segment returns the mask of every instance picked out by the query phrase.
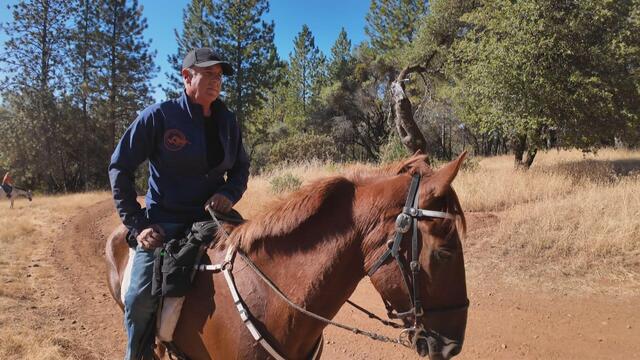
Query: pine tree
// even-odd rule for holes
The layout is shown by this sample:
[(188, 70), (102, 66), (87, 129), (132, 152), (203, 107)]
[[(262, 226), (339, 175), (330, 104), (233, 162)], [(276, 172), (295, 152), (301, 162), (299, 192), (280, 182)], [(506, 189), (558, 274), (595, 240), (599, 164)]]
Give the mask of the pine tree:
[(98, 9), (92, 0), (77, 0), (73, 2), (72, 19), (74, 26), (70, 33), (68, 57), (70, 65), (68, 69), (69, 93), (72, 97), (72, 105), (80, 109), (80, 114), (70, 115), (75, 117), (82, 125), (82, 132), (74, 139), (81, 144), (77, 150), (82, 154), (80, 167), (83, 187), (85, 191), (89, 188), (91, 180), (89, 173), (90, 154), (96, 154), (95, 146), (96, 142), (90, 140), (95, 132), (95, 120), (91, 113), (94, 105), (100, 93), (97, 81), (98, 69), (96, 65), (104, 54), (104, 48), (101, 43), (104, 39), (100, 33), (100, 22)]
[(290, 92), (288, 101), (290, 106), (288, 120), (294, 127), (304, 127), (307, 120), (313, 109), (314, 102), (319, 94), (320, 90), (326, 83), (327, 78), (326, 73), (326, 60), (324, 56), (316, 46), (314, 38), (306, 23), (294, 39), (294, 50), (289, 57), (289, 69), (287, 75), (287, 79), (290, 88)]
[(176, 53), (168, 56), (168, 60), (171, 65), (172, 71), (165, 74), (169, 79), (169, 83), (162, 87), (165, 93), (168, 98), (174, 98), (179, 97), (184, 86), (181, 74), (182, 62), (184, 57), (191, 49), (203, 47), (210, 47), (219, 53), (221, 49), (217, 40), (220, 30), (216, 25), (213, 19), (214, 7), (212, 0), (192, 0), (183, 11), (183, 29), (181, 33), (174, 29), (175, 38), (178, 48)]
[(43, 0), (39, 1), (23, 1), (8, 8), (12, 11), (12, 21), (2, 25), (2, 31), (6, 33), (9, 39), (5, 42), (4, 51), (0, 59), (7, 76), (2, 82), (3, 96), (13, 117), (10, 121), (5, 122), (1, 152), (8, 163), (2, 165), (13, 169), (21, 179), (34, 184), (46, 180), (49, 189), (64, 188), (64, 179), (61, 179), (68, 158), (62, 132), (62, 120), (59, 113), (57, 97), (64, 91), (64, 57), (67, 46), (67, 24), (69, 9), (66, 1)]
[(331, 49), (332, 56), (331, 61), (328, 67), (329, 76), (332, 81), (343, 82), (348, 77), (353, 74), (355, 63), (354, 58), (351, 52), (351, 43), (344, 28), (342, 28), (337, 39)]
[(131, 123), (141, 109), (150, 104), (152, 100), (150, 96), (151, 88), (150, 81), (156, 70), (153, 60), (154, 53), (149, 50), (150, 42), (144, 38), (143, 32), (147, 27), (146, 19), (142, 17), (142, 8), (138, 5), (137, 0), (128, 1), (122, 0), (104, 0), (100, 9), (103, 21), (102, 28), (102, 33), (105, 38), (106, 57), (100, 65), (99, 84), (106, 96), (100, 99), (98, 112), (106, 137), (103, 142), (107, 159), (124, 129)]
[(233, 109), (242, 128), (244, 122), (250, 120), (253, 113), (259, 109), (265, 99), (266, 93), (273, 89), (277, 80), (276, 74), (277, 68), (281, 66), (274, 43), (274, 23), (264, 21), (263, 17), (269, 12), (268, 0), (249, 0), (245, 1), (225, 0), (220, 2), (219, 6), (214, 14), (214, 21), (217, 35), (216, 42), (220, 46), (223, 58), (231, 63), (235, 71), (234, 76), (226, 78), (223, 87), (227, 104)]

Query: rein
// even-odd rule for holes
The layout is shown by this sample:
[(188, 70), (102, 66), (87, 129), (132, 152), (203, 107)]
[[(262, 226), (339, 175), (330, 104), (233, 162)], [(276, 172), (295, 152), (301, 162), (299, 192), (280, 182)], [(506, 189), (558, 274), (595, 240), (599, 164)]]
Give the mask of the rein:
[[(394, 257), (401, 271), (405, 285), (409, 292), (412, 309), (402, 313), (394, 313), (394, 310), (386, 300), (382, 299), (388, 314), (389, 318), (403, 319), (409, 316), (413, 316), (415, 325), (411, 328), (405, 328), (396, 339), (336, 322), (309, 311), (290, 300), (251, 260), (245, 253), (235, 247), (230, 247), (223, 263), (212, 265), (195, 265), (196, 270), (205, 271), (223, 272), (237, 309), (243, 322), (257, 342), (276, 359), (285, 360), (262, 335), (253, 322), (249, 311), (241, 300), (232, 275), (233, 263), (236, 253), (248, 265), (250, 269), (286, 303), (291, 307), (312, 318), (351, 332), (355, 334), (365, 336), (374, 340), (398, 344), (410, 348), (415, 348), (418, 339), (425, 337), (418, 332), (425, 331), (417, 322), (418, 317), (422, 315), (466, 310), (470, 304), (467, 299), (463, 305), (437, 308), (424, 310), (420, 299), (419, 288), (419, 272), (421, 268), (418, 257), (417, 219), (425, 217), (449, 219), (455, 219), (455, 216), (447, 212), (428, 210), (418, 208), (418, 188), (420, 180), (420, 174), (413, 175), (405, 206), (396, 219), (396, 234), (394, 240), (387, 243), (389, 247), (377, 261), (368, 273), (370, 278), (390, 256)], [(405, 268), (405, 258), (399, 251), (404, 234), (412, 229), (412, 260), (409, 264), (412, 286), (409, 286), (409, 277)], [(350, 305), (387, 326), (395, 328), (402, 328), (400, 324), (382, 319), (359, 305), (347, 300)], [(209, 208), (208, 210), (213, 220), (223, 232), (224, 236), (228, 239), (229, 235), (219, 222), (213, 211)], [(317, 356), (322, 343), (322, 336), (314, 350), (313, 359)]]

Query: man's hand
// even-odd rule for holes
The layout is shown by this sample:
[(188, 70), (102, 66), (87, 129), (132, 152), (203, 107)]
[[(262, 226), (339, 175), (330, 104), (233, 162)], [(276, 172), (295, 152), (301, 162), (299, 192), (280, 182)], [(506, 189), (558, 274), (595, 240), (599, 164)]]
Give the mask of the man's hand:
[(231, 209), (233, 205), (230, 199), (225, 196), (221, 194), (214, 194), (205, 204), (205, 210), (211, 209), (218, 212), (224, 213), (228, 213)]
[(159, 225), (155, 224), (151, 225), (140, 232), (136, 239), (138, 243), (143, 249), (148, 250), (152, 250), (163, 245), (165, 233), (164, 231)]

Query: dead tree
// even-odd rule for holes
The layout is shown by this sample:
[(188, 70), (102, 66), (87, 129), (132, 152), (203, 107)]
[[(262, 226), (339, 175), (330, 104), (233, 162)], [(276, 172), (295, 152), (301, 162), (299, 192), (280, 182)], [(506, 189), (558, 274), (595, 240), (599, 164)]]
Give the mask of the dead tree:
[(424, 136), (414, 120), (413, 113), (412, 104), (405, 92), (405, 84), (408, 75), (414, 72), (423, 72), (427, 71), (424, 67), (417, 65), (404, 68), (399, 74), (395, 81), (392, 82), (391, 87), (392, 97), (394, 102), (395, 118), (395, 124), (402, 143), (413, 153), (417, 151), (427, 154), (426, 144), (426, 140)]

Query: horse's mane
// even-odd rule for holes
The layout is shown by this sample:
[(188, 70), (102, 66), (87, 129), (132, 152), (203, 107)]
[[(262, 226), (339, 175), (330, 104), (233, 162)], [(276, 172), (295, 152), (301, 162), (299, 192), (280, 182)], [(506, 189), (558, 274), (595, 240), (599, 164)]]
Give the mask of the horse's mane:
[(262, 215), (235, 228), (231, 233), (229, 237), (219, 242), (218, 247), (223, 248), (230, 246), (236, 246), (248, 252), (258, 240), (262, 239), (285, 236), (302, 225), (321, 210), (324, 204), (335, 194), (346, 193), (340, 190), (353, 189), (358, 186), (369, 181), (397, 175), (405, 172), (411, 174), (418, 172), (425, 176), (430, 176), (434, 172), (426, 162), (426, 156), (417, 154), (406, 160), (390, 164), (379, 168), (367, 170), (358, 169), (350, 172), (344, 176), (333, 176), (314, 181), (285, 197), (267, 206)]
[(250, 250), (256, 241), (263, 238), (284, 236), (297, 228), (318, 212), (331, 195), (343, 189), (354, 188), (353, 181), (342, 176), (335, 176), (318, 180), (302, 187), (298, 190), (279, 200), (267, 206), (267, 210), (260, 216), (254, 220), (250, 220), (236, 227), (227, 239), (219, 243), (222, 248), (233, 244), (246, 251)]

